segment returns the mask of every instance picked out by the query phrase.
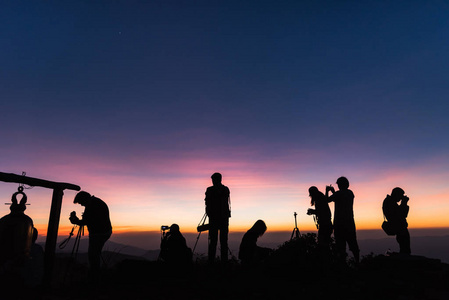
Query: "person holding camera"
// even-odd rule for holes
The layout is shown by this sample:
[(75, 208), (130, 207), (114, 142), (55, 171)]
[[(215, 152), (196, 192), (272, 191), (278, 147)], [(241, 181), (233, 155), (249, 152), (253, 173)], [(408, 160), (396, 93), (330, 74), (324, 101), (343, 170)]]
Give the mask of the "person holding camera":
[(95, 282), (98, 281), (101, 262), (101, 254), (103, 246), (110, 237), (112, 233), (112, 228), (110, 219), (108, 205), (100, 199), (84, 191), (80, 191), (74, 198), (74, 203), (85, 207), (85, 209), (81, 220), (76, 216), (76, 212), (72, 212), (69, 219), (72, 224), (82, 226), (86, 225), (89, 233), (89, 239), (88, 256), (91, 280)]
[(164, 235), (161, 241), (161, 249), (160, 256), (163, 260), (169, 264), (181, 266), (192, 262), (192, 253), (191, 249), (187, 247), (186, 241), (181, 232), (178, 224), (173, 224), (167, 228), (163, 226), (161, 229), (169, 229), (168, 233)]
[(222, 184), (222, 175), (219, 173), (214, 173), (211, 177), (213, 186), (208, 187), (205, 193), (205, 207), (206, 213), (209, 218), (209, 236), (208, 259), (209, 263), (214, 262), (215, 258), (218, 239), (218, 233), (220, 230), (221, 260), (223, 262), (227, 262), (228, 258), (228, 236), (229, 218), (231, 217), (230, 204), (230, 191), (228, 187)]
[(315, 186), (311, 186), (308, 191), (311, 199), (311, 205), (315, 207), (315, 209), (308, 209), (307, 214), (316, 216), (316, 224), (318, 231), (318, 244), (321, 248), (325, 248), (329, 249), (330, 244), (331, 240), (331, 236), (333, 229), (331, 218), (331, 213), (327, 199), (325, 195)]
[[(358, 263), (360, 258), (360, 252), (356, 236), (356, 229), (353, 210), (354, 196), (353, 192), (349, 188), (349, 180), (345, 177), (339, 177), (336, 182), (339, 190), (335, 191), (334, 187), (330, 186), (326, 186), (326, 196), (329, 202), (335, 202), (334, 217), (334, 236), (337, 250), (340, 257), (343, 260), (346, 256), (346, 242), (350, 250), (353, 254), (355, 262)], [(329, 197), (329, 192), (333, 193)]]
[[(402, 188), (397, 187), (392, 190), (391, 195), (387, 195), (383, 202), (382, 210), (385, 217), (390, 224), (396, 234), (396, 239), (399, 245), (401, 254), (411, 254), (410, 241), (410, 235), (408, 229), (408, 224), (406, 220), (409, 212), (409, 208), (408, 203), (409, 199)], [(402, 202), (399, 204), (397, 203)]]

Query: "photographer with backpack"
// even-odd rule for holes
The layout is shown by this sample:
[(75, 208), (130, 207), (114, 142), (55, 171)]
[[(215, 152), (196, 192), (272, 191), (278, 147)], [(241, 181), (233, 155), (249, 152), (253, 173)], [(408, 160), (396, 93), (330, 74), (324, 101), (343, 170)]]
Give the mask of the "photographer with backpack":
[[(398, 187), (397, 187), (392, 190), (391, 195), (387, 195), (383, 203), (382, 209), (383, 213), (389, 224), (392, 230), (395, 235), (400, 248), (400, 253), (408, 255), (411, 254), (410, 243), (410, 235), (408, 229), (408, 224), (406, 220), (409, 210), (408, 202), (410, 198), (406, 196), (404, 190)], [(397, 203), (402, 202), (399, 204)]]

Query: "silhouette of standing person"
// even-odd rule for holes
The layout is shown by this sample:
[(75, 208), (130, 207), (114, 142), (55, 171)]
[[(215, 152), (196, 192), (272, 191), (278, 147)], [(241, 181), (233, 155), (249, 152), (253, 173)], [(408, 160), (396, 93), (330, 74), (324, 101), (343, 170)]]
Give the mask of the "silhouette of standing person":
[(228, 258), (228, 236), (229, 218), (231, 217), (230, 204), (230, 189), (222, 184), (222, 175), (219, 173), (214, 173), (211, 177), (213, 185), (207, 188), (205, 195), (205, 207), (206, 213), (209, 218), (209, 235), (208, 258), (209, 263), (214, 262), (215, 258), (218, 239), (218, 232), (220, 232), (221, 260), (223, 262), (227, 262)]
[(86, 207), (80, 220), (73, 211), (69, 219), (72, 223), (81, 226), (87, 225), (89, 233), (88, 257), (90, 269), (89, 275), (90, 279), (94, 284), (98, 282), (101, 262), (101, 254), (103, 246), (110, 237), (112, 233), (112, 228), (110, 220), (108, 205), (100, 199), (84, 191), (80, 191), (74, 198), (74, 203)]
[(172, 224), (169, 229), (170, 230), (161, 241), (161, 258), (168, 263), (176, 265), (183, 265), (192, 261), (192, 254), (191, 249), (187, 247), (186, 241), (181, 232), (178, 224)]
[[(356, 234), (356, 229), (353, 210), (354, 196), (353, 192), (349, 188), (349, 180), (345, 177), (339, 177), (336, 182), (339, 189), (337, 192), (332, 186), (326, 186), (326, 196), (329, 202), (333, 201), (335, 203), (334, 216), (334, 235), (337, 251), (341, 259), (345, 259), (346, 255), (346, 243), (348, 244), (349, 248), (353, 254), (356, 263), (358, 263), (360, 258), (360, 252), (357, 241)], [(329, 197), (329, 191), (333, 193)]]
[(268, 257), (272, 249), (264, 248), (257, 246), (257, 242), (258, 238), (262, 236), (265, 232), (267, 228), (266, 223), (262, 220), (257, 220), (253, 226), (245, 233), (242, 239), (239, 249), (239, 258), (243, 265), (248, 265), (255, 264), (262, 261)]
[[(408, 224), (406, 220), (409, 212), (409, 207), (407, 204), (410, 198), (406, 196), (404, 190), (398, 187), (397, 187), (392, 190), (391, 195), (387, 195), (383, 202), (382, 210), (387, 220), (391, 225), (394, 229), (396, 233), (396, 239), (399, 245), (401, 254), (411, 254), (410, 241), (410, 235), (408, 229)], [(401, 202), (400, 205), (397, 203)]]
[(316, 215), (318, 232), (318, 245), (325, 247), (329, 247), (331, 240), (331, 236), (333, 229), (331, 218), (331, 212), (328, 204), (328, 200), (325, 195), (314, 186), (309, 188), (309, 195), (311, 199), (311, 205), (316, 207), (313, 209), (308, 209), (307, 214), (310, 215)]

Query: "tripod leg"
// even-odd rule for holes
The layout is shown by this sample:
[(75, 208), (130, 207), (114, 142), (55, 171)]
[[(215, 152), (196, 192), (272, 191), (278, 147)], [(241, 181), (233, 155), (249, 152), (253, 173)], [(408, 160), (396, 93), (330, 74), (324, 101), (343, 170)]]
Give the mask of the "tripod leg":
[(80, 228), (78, 228), (78, 231), (75, 239), (73, 249), (72, 247), (71, 257), (74, 257), (74, 253), (76, 257), (76, 255), (78, 251), (78, 242), (80, 238)]
[[(65, 285), (67, 277), (70, 271), (70, 270), (73, 266), (77, 256), (79, 247), (80, 239), (81, 239), (82, 229), (84, 227), (79, 227), (78, 230), (74, 243), (71, 254), (71, 257), (70, 261), (68, 261), (63, 279), (63, 285)], [(71, 274), (71, 281), (73, 278), (73, 274)], [(73, 233), (73, 228), (72, 231)]]
[(192, 252), (193, 254), (195, 250), (200, 237), (201, 233), (200, 231), (199, 234), (197, 237), (195, 245)]
[(291, 240), (293, 240), (294, 238), (298, 238), (296, 239), (300, 238), (300, 233), (298, 228), (296, 227), (295, 227), (292, 232), (291, 236)]
[[(203, 217), (201, 218), (200, 223), (197, 225), (200, 226), (200, 224), (203, 225), (204, 225), (207, 217), (207, 213), (204, 213)], [(195, 245), (192, 252), (193, 254), (195, 250), (201, 234), (201, 231), (200, 231), (198, 236), (197, 237)]]
[(76, 258), (78, 253), (80, 244), (81, 236), (81, 228), (83, 227), (80, 227), (80, 228), (77, 235), (76, 242), (76, 249), (75, 258)]

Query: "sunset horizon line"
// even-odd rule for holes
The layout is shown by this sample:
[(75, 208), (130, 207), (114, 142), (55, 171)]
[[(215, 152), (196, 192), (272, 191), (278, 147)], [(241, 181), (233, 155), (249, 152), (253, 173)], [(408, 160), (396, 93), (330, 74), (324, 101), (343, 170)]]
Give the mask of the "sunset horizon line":
[[(113, 235), (116, 234), (160, 234), (161, 230), (159, 229), (157, 230), (139, 229), (139, 226), (131, 226), (130, 230), (125, 230), (119, 227), (117, 228), (113, 228)], [(449, 227), (449, 226), (420, 226), (414, 227), (412, 226), (407, 228), (410, 230), (449, 230)], [(67, 235), (70, 233), (73, 227), (65, 226), (59, 229), (58, 236)], [(278, 228), (266, 231), (268, 233), (277, 233), (292, 232), (293, 228), (284, 228), (280, 229)], [(358, 231), (382, 231), (382, 229), (379, 225), (379, 228), (372, 227), (368, 228), (364, 227), (355, 229)], [(299, 228), (300, 232), (304, 232), (309, 233), (317, 232), (317, 228), (307, 227), (302, 227), (304, 228)], [(244, 229), (240, 227), (239, 228), (230, 230), (229, 233), (245, 233), (249, 228)], [(198, 234), (199, 232), (195, 230), (190, 229), (181, 230), (183, 234)], [(40, 237), (46, 237), (46, 229), (41, 228), (37, 227)], [(203, 234), (207, 234), (207, 231), (201, 233)]]

